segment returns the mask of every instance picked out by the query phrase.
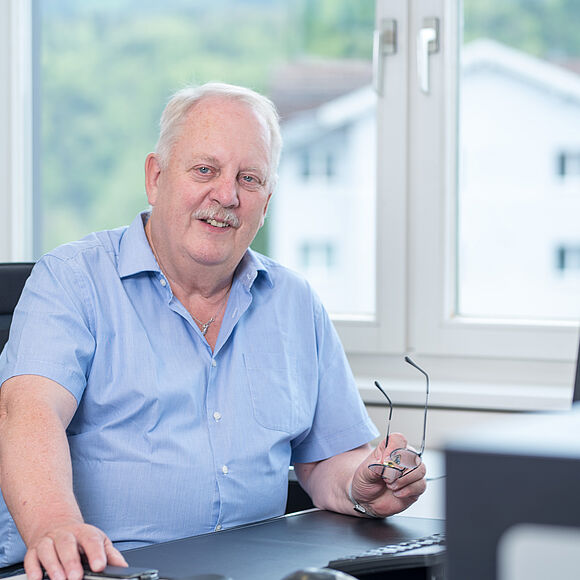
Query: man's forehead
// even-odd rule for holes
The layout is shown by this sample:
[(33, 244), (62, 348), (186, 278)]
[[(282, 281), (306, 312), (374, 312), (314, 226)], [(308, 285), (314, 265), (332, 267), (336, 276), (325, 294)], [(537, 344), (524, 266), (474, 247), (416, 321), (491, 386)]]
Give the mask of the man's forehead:
[[(212, 95), (203, 98), (192, 106), (188, 111), (185, 117), (186, 123), (198, 123), (207, 128), (209, 122), (215, 123), (217, 121), (222, 120), (225, 122), (242, 122), (251, 124), (268, 131), (266, 120), (252, 108), (249, 103), (225, 96), (216, 96)], [(213, 125), (209, 125), (210, 130)]]
[(255, 158), (257, 154), (265, 157), (264, 162), (269, 162), (270, 150), (270, 135), (264, 120), (254, 113), (248, 105), (243, 105), (242, 109), (235, 107), (238, 103), (234, 103), (234, 108), (229, 109), (226, 102), (223, 108), (219, 108), (219, 104), (202, 109), (202, 103), (189, 111), (184, 121), (177, 141), (188, 155), (209, 161), (223, 161), (223, 157), (231, 154), (236, 147), (240, 150), (248, 153), (248, 158)]

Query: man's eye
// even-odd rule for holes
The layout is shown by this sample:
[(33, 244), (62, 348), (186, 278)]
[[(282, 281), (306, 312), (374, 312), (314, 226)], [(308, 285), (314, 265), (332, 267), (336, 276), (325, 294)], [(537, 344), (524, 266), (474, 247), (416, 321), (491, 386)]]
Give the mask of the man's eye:
[(243, 174), (240, 177), (241, 182), (245, 185), (253, 187), (258, 187), (262, 183), (260, 179), (259, 179), (255, 176), (251, 175)]
[(211, 171), (209, 167), (203, 166), (202, 167), (198, 167), (197, 171), (201, 174), (203, 175), (207, 175), (212, 172)]

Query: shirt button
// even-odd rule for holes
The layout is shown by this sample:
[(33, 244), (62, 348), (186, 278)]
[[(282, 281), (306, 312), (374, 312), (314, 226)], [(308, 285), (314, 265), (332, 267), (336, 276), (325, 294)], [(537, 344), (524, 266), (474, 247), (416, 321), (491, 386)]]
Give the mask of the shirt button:
[(167, 282), (165, 278), (161, 278), (160, 281), (160, 283), (164, 288), (167, 284)]
[(213, 413), (213, 417), (216, 422), (220, 421), (222, 417), (220, 413), (216, 411), (216, 412)]
[(220, 531), (222, 529), (222, 525), (220, 524), (218, 524), (215, 528), (216, 531)]
[(212, 367), (216, 367), (217, 365), (217, 363), (215, 359), (212, 359), (211, 363), (212, 365)]
[(223, 475), (224, 474), (228, 474), (229, 470), (227, 465), (223, 465), (222, 468)]

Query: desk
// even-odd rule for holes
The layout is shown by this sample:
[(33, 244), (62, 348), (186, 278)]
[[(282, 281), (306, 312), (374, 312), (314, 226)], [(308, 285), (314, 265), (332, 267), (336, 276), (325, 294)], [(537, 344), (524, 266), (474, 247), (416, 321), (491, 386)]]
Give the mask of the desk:
[(292, 572), (305, 567), (325, 567), (330, 560), (383, 545), (420, 537), (444, 531), (444, 520), (399, 516), (395, 516), (382, 520), (363, 519), (314, 509), (232, 529), (126, 551), (124, 555), (131, 566), (159, 568), (161, 577), (183, 577), (195, 574), (212, 573), (230, 576), (235, 580), (278, 580)]

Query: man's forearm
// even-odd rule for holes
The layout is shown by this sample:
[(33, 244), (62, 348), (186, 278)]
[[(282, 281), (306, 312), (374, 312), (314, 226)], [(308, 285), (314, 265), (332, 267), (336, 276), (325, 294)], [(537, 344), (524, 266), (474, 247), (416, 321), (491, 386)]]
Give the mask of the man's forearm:
[(0, 419), (0, 482), (6, 503), (26, 544), (46, 525), (52, 525), (62, 520), (82, 522), (82, 517), (75, 500), (72, 488), (72, 471), (67, 439), (59, 418), (52, 411), (33, 409), (10, 411)]
[(354, 473), (362, 461), (367, 457), (371, 450), (370, 445), (365, 445), (353, 450), (316, 463), (296, 465), (297, 476), (301, 484), (310, 496), (314, 504), (320, 508), (343, 513), (354, 514), (353, 505), (348, 496), (348, 491)]

